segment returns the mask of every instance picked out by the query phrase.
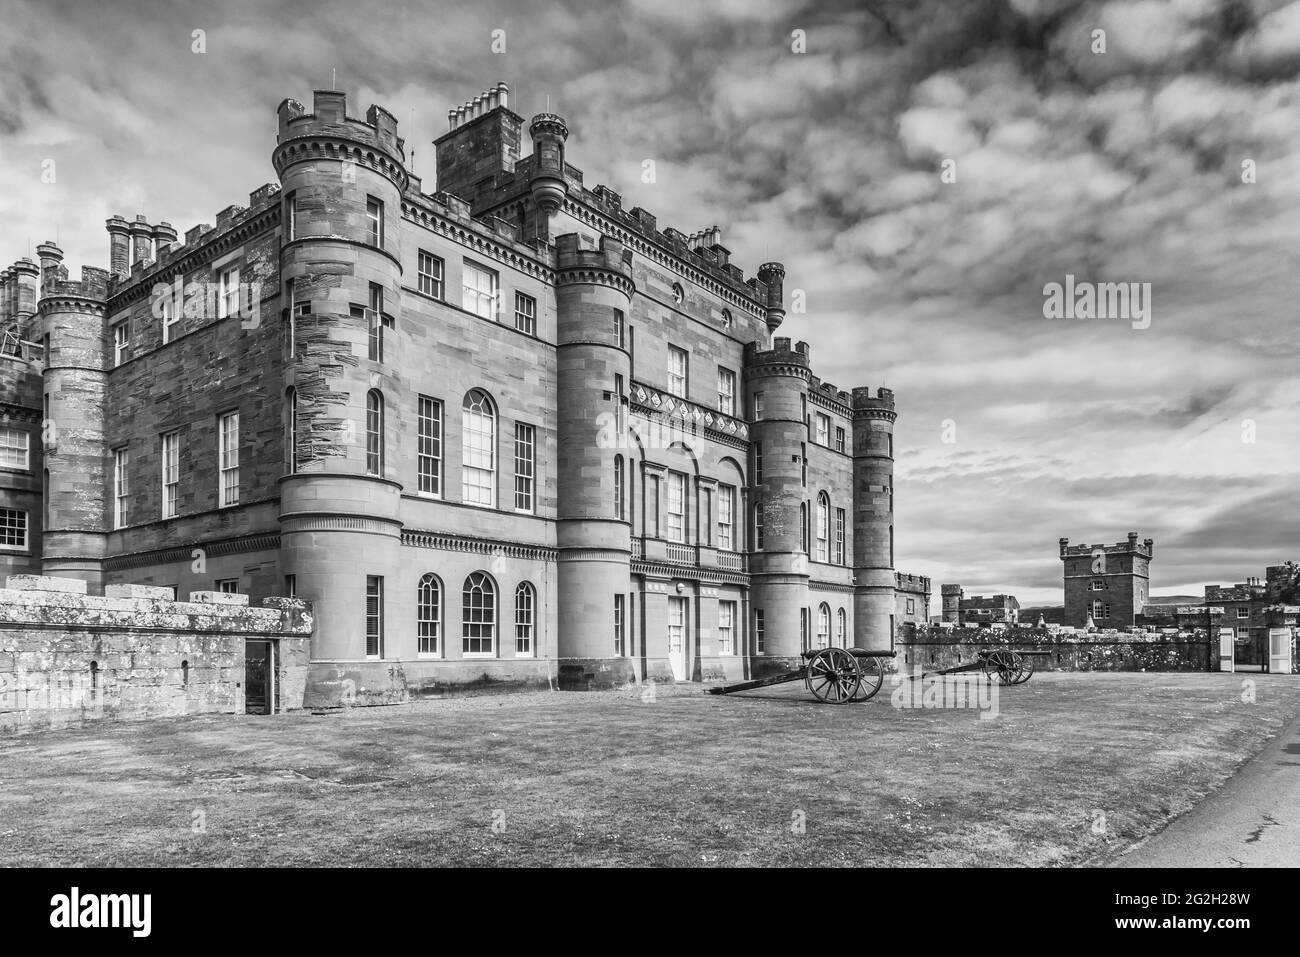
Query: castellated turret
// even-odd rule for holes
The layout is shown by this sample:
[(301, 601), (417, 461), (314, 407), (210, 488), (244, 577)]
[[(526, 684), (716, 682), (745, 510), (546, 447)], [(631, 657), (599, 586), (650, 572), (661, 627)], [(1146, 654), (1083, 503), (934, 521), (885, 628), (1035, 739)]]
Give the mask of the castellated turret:
[[(282, 284), (291, 292), (294, 352), (285, 366), (283, 391), (293, 424), (287, 475), (281, 484), (280, 521), (286, 571), (304, 592), (317, 597), (320, 618), (356, 616), (355, 569), (361, 563), (375, 576), (399, 576), (400, 492), (396, 466), (382, 452), (396, 445), (397, 416), (389, 414), (406, 388), (392, 358), (403, 351), (400, 245), (401, 195), (409, 183), (403, 144), (393, 115), (373, 104), (363, 120), (348, 116), (343, 92), (315, 90), (311, 113), (300, 102), (287, 98), (279, 107), (279, 135), (272, 159), (281, 183), (284, 207), (280, 270)], [(383, 657), (383, 647), (368, 647), (361, 628), (329, 631), (315, 655), (324, 659)], [(366, 520), (351, 518), (365, 502)]]
[[(43, 336), (48, 344), (43, 373), (44, 419), (43, 427), (47, 522), (42, 537), (42, 574), (86, 580), (93, 591), (102, 589), (110, 523), (109, 514), (111, 480), (107, 464), (109, 453), (106, 444), (106, 383), (112, 360), (105, 325), (108, 272), (83, 266), (81, 282), (54, 278), (44, 284), (39, 310)], [(57, 248), (47, 243), (46, 259), (52, 261)]]
[(760, 351), (755, 343), (747, 344), (744, 355), (744, 377), (749, 409), (754, 411), (751, 433), (749, 502), (753, 547), (750, 569), (753, 606), (764, 610), (768, 658), (761, 663), (771, 672), (797, 664), (807, 624), (800, 619), (807, 602), (809, 571), (802, 510), (808, 497), (804, 461), (808, 433), (804, 413), (811, 372), (806, 346), (801, 352), (792, 346), (789, 338), (777, 337), (770, 350)]
[(596, 250), (580, 249), (578, 234), (569, 233), (556, 239), (557, 373), (557, 423), (559, 454), (557, 466), (557, 547), (558, 602), (564, 613), (557, 644), (561, 681), (598, 663), (626, 671), (612, 677), (621, 683), (636, 676), (628, 659), (610, 660), (610, 624), (613, 614), (613, 597), (627, 590), (630, 572), (630, 524), (609, 505), (616, 499), (615, 458), (631, 463), (626, 446), (601, 438), (624, 432), (607, 427), (610, 420), (622, 425), (631, 377), (630, 355), (619, 337), (615, 315), (629, 315), (635, 289), (632, 277), (632, 254), (619, 241), (603, 236)]
[(853, 559), (855, 578), (854, 606), (857, 646), (875, 650), (889, 650), (893, 642), (895, 601), (893, 491), (893, 433), (896, 416), (893, 391), (882, 387), (873, 395), (869, 388), (854, 388), (852, 395), (853, 427)]
[(941, 584), (942, 612), (942, 621), (957, 625), (961, 624), (960, 606), (963, 595), (963, 587), (959, 584)]

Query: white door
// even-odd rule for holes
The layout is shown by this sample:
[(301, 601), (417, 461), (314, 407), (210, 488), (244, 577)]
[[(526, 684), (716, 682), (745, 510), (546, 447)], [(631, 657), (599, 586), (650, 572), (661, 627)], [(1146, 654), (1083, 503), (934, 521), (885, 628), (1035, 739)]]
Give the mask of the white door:
[(685, 635), (687, 618), (687, 598), (669, 597), (668, 646), (669, 663), (676, 681), (686, 681)]

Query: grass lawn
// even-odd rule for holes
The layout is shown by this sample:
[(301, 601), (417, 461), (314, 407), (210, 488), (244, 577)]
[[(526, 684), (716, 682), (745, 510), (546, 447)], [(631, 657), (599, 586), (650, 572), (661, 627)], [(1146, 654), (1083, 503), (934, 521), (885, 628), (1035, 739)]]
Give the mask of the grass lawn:
[(975, 711), (895, 709), (889, 681), (871, 702), (840, 706), (816, 705), (799, 683), (727, 698), (705, 695), (700, 685), (659, 689), (652, 702), (633, 691), (483, 696), (319, 715), (207, 716), (93, 725), (0, 740), (0, 865), (775, 865), (1040, 865), (1085, 863), (1156, 831), (1226, 777), (1300, 708), (1300, 680), (1256, 675), (1256, 703), (1242, 703), (1242, 675), (1047, 673), (1000, 693), (998, 717), (981, 721)]

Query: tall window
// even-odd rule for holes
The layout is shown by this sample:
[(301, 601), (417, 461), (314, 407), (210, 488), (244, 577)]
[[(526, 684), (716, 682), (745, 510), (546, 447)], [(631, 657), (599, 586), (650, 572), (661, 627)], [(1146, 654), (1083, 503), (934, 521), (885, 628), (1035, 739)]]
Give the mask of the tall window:
[(721, 484), (718, 487), (717, 547), (722, 550), (734, 550), (734, 536), (733, 532), (735, 497), (735, 487)]
[(383, 590), (384, 580), (382, 576), (366, 576), (365, 636), (366, 644), (366, 657), (371, 658), (383, 658), (383, 615), (384, 609)]
[(483, 657), (493, 655), (495, 646), (496, 598), (495, 586), (492, 580), (482, 572), (476, 572), (468, 576), (463, 586), (463, 641), (462, 654), (468, 657)]
[(494, 507), (495, 447), (495, 416), (491, 401), (484, 391), (476, 389), (467, 393), (463, 402), (462, 433), (463, 450), (462, 499), (466, 504), (488, 507)]
[(385, 357), (385, 333), (394, 327), (394, 319), (384, 312), (384, 296), (382, 287), (372, 282), (369, 286), (369, 305), (365, 312), (368, 325), (369, 339), (369, 358), (374, 361), (383, 362)]
[(687, 398), (688, 355), (685, 350), (669, 345), (668, 350), (668, 391), (673, 395), (683, 398)]
[(113, 326), (114, 358), (114, 367), (119, 366), (127, 359), (129, 346), (129, 329), (128, 322), (124, 320)]
[(754, 648), (755, 654), (765, 654), (765, 632), (764, 609), (754, 609)]
[(625, 318), (624, 313), (620, 310), (614, 309), (614, 328), (615, 344), (620, 348), (626, 348), (625, 325)]
[(23, 510), (7, 508), (0, 508), (0, 549), (11, 550), (26, 550), (28, 546), (28, 513)]
[(838, 507), (835, 511), (835, 564), (842, 565), (846, 564), (845, 545), (846, 517), (846, 510)]
[(829, 554), (830, 510), (829, 499), (825, 492), (821, 492), (818, 497), (816, 519), (816, 560), (820, 562), (829, 562)]
[(735, 416), (735, 397), (736, 377), (733, 371), (720, 366), (718, 370), (718, 410), (729, 416)]
[(623, 657), (625, 653), (624, 634), (624, 606), (625, 596), (619, 593), (614, 595), (614, 657)]
[(369, 225), (369, 243), (374, 246), (382, 247), (384, 243), (384, 203), (374, 196), (367, 196), (367, 217)]
[(614, 463), (614, 485), (615, 519), (625, 519), (624, 496), (624, 486), (625, 482), (624, 471), (624, 461), (621, 455), (616, 455)]
[(645, 502), (646, 516), (645, 520), (646, 532), (649, 537), (658, 538), (660, 533), (659, 513), (660, 509), (660, 475), (648, 475)]
[(800, 629), (801, 651), (807, 651), (811, 650), (810, 620), (810, 609), (806, 607), (800, 607)]
[(219, 448), (219, 505), (223, 507), (238, 504), (239, 498), (239, 412), (230, 412), (220, 416), (218, 422)]
[(824, 603), (819, 606), (818, 615), (817, 648), (824, 648), (830, 645), (831, 623), (830, 608)]
[(383, 440), (384, 424), (384, 407), (382, 395), (376, 390), (371, 390), (367, 393), (366, 420), (366, 469), (368, 475), (382, 476), (384, 468), (384, 444)]
[(417, 288), (419, 292), (440, 300), (444, 298), (444, 291), (445, 263), (442, 259), (420, 249), (418, 256), (418, 271)]
[(534, 502), (535, 442), (535, 427), (527, 424), (517, 423), (515, 427), (515, 511), (529, 513), (533, 512)]
[(162, 317), (162, 344), (169, 344), (175, 336), (174, 328), (181, 318), (170, 299), (165, 298), (161, 301)]
[(218, 318), (225, 318), (237, 315), (240, 308), (239, 270), (237, 266), (219, 271)]
[(764, 394), (761, 392), (755, 392), (753, 395), (753, 417), (755, 421), (762, 419), (764, 414)]
[(800, 505), (800, 548), (807, 554), (809, 551), (809, 543), (808, 503), (803, 501)]
[(498, 274), (494, 271), (466, 260), (463, 264), (463, 309), (489, 320), (496, 320), (497, 308)]
[(686, 477), (683, 473), (669, 472), (667, 478), (666, 513), (666, 529), (668, 541), (681, 542), (685, 540), (685, 483)]
[(535, 592), (530, 583), (524, 581), (518, 585), (515, 594), (515, 657), (534, 657), (535, 608)]
[(30, 468), (30, 434), (25, 430), (10, 428), (0, 428), (0, 467), (25, 471)]
[(764, 549), (764, 517), (763, 506), (761, 502), (757, 502), (754, 506), (754, 528), (755, 532), (754, 543), (755, 550), (760, 551)]
[(127, 526), (129, 515), (129, 451), (125, 448), (113, 451), (114, 463), (114, 528), (121, 528)]
[(816, 425), (815, 439), (816, 443), (829, 448), (830, 440), (830, 417), (821, 413), (817, 413), (815, 417), (815, 427)]
[(847, 636), (847, 616), (845, 608), (840, 608), (837, 613), (837, 629), (838, 639), (837, 644), (841, 647), (849, 648)]
[(162, 496), (162, 519), (176, 517), (178, 510), (179, 474), (179, 432), (171, 432), (161, 436)]
[(296, 348), (297, 330), (300, 320), (304, 317), (310, 315), (312, 306), (310, 300), (298, 300), (294, 305), (289, 318), (288, 340), (289, 356), (291, 360), (296, 359)]
[(835, 450), (842, 453), (846, 451), (846, 433), (844, 427), (836, 427), (835, 433), (836, 435)]
[(442, 402), (421, 394), (418, 398), (418, 411), (417, 418), (418, 436), (417, 451), (418, 493), (427, 495), (442, 496), (442, 427), (443, 407)]
[(417, 592), (417, 650), (420, 655), (437, 656), (441, 654), (442, 595), (441, 584), (436, 575), (427, 572), (419, 581)]
[(296, 191), (288, 193), (285, 200), (285, 217), (287, 222), (286, 237), (286, 241), (291, 242), (297, 238), (297, 226), (298, 208)]
[(735, 653), (734, 644), (734, 630), (736, 603), (729, 601), (723, 601), (718, 604), (719, 617), (718, 622), (718, 654), (723, 655), (731, 655)]
[(754, 453), (754, 481), (756, 485), (763, 485), (763, 448), (761, 440), (753, 443)]
[(295, 387), (289, 387), (286, 391), (285, 413), (286, 419), (286, 452), (289, 473), (297, 472), (298, 460), (298, 414), (296, 392)]
[(537, 304), (535, 298), (516, 291), (515, 298), (515, 321), (516, 329), (530, 335), (536, 335), (536, 324)]

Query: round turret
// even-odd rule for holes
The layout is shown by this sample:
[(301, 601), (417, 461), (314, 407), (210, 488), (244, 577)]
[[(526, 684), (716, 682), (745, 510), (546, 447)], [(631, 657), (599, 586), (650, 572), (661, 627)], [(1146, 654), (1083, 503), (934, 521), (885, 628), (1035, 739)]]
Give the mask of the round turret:
[(554, 215), (562, 205), (568, 190), (564, 175), (565, 166), (564, 145), (568, 135), (568, 128), (563, 118), (554, 113), (543, 113), (535, 115), (528, 129), (533, 141), (534, 164), (529, 186), (533, 201), (547, 217)]

